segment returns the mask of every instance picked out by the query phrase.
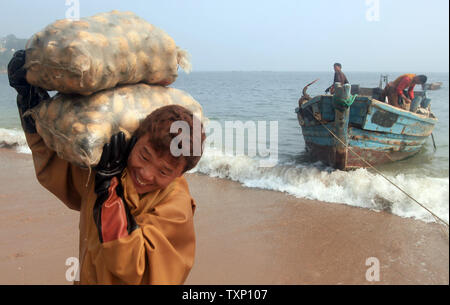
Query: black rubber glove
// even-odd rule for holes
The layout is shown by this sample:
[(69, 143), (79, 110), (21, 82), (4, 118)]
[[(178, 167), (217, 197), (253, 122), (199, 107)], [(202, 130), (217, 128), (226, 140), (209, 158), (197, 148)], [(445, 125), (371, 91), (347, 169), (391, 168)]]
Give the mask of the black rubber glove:
[(123, 132), (119, 132), (111, 137), (110, 143), (105, 144), (99, 164), (94, 169), (97, 171), (95, 177), (95, 192), (97, 196), (93, 211), (94, 220), (97, 226), (99, 237), (101, 243), (115, 240), (127, 236), (138, 227), (123, 196), (123, 188), (121, 184), (120, 175), (127, 165), (128, 156), (135, 144), (137, 139), (133, 136), (127, 143)]
[(24, 67), (26, 56), (24, 50), (17, 50), (14, 54), (8, 65), (8, 75), (10, 86), (14, 88), (18, 92), (17, 99), (17, 104), (24, 131), (28, 133), (36, 133), (35, 122), (31, 116), (25, 113), (30, 109), (36, 106), (43, 100), (50, 98), (48, 94), (44, 89), (32, 86), (26, 81), (26, 70)]
[(102, 154), (99, 162), (95, 169), (99, 175), (106, 177), (111, 177), (120, 174), (127, 165), (128, 156), (135, 144), (137, 139), (133, 136), (127, 143), (124, 132), (119, 132), (111, 137), (110, 142), (104, 145)]

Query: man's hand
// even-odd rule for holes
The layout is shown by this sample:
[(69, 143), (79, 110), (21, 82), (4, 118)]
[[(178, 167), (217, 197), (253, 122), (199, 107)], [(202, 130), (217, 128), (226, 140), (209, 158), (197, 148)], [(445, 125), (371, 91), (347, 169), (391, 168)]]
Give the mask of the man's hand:
[(410, 99), (404, 95), (401, 96), (402, 100), (403, 103), (410, 104), (411, 103), (411, 99)]
[(119, 132), (111, 137), (110, 142), (104, 145), (102, 154), (100, 160), (98, 164), (94, 169), (96, 170), (98, 175), (105, 177), (112, 177), (121, 173), (126, 166), (127, 162), (128, 156), (135, 144), (137, 139), (133, 136), (128, 143), (125, 138), (125, 134), (123, 132)]
[(24, 67), (26, 55), (24, 50), (17, 50), (14, 54), (8, 65), (8, 75), (10, 86), (14, 88), (18, 93), (17, 100), (17, 104), (23, 127), (25, 132), (30, 133), (36, 133), (35, 122), (31, 116), (26, 114), (28, 110), (38, 105), (41, 101), (49, 98), (48, 92), (40, 88), (32, 86), (26, 81), (26, 70)]
[(123, 132), (119, 132), (111, 137), (110, 143), (104, 145), (103, 152), (99, 163), (94, 169), (97, 171), (95, 177), (95, 192), (97, 196), (93, 211), (93, 216), (97, 227), (100, 243), (109, 242), (127, 236), (138, 227), (123, 196), (123, 189), (119, 175), (126, 168), (128, 156), (136, 142), (136, 138), (132, 137), (127, 143)]
[(24, 96), (28, 94), (32, 86), (27, 82), (26, 77), (26, 69), (24, 68), (25, 60), (25, 50), (17, 50), (14, 54), (8, 65), (8, 75), (10, 86), (14, 88), (19, 94)]

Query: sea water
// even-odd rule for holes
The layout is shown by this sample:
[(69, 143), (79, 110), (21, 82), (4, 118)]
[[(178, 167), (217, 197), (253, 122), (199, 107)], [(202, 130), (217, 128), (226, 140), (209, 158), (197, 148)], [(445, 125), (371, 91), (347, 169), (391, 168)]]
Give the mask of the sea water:
[[(333, 72), (237, 72), (194, 72), (190, 74), (181, 74), (175, 83), (170, 86), (187, 91), (201, 104), (208, 119), (225, 127), (226, 122), (258, 122), (267, 124), (266, 147), (270, 145), (269, 141), (276, 141), (277, 155), (277, 162), (269, 167), (261, 167), (261, 156), (235, 153), (208, 146), (198, 166), (191, 171), (240, 182), (244, 186), (285, 192), (297, 197), (362, 207), (378, 211), (384, 210), (403, 217), (411, 217), (425, 221), (435, 221), (430, 214), (375, 171), (366, 169), (362, 169), (346, 172), (332, 169), (319, 162), (311, 163), (305, 150), (305, 145), (295, 112), (302, 89), (308, 83), (318, 78), (318, 82), (308, 88), (308, 93), (312, 96), (320, 94), (332, 83)], [(426, 73), (429, 82), (443, 81), (442, 89), (427, 92), (428, 97), (432, 99), (432, 110), (439, 120), (433, 132), (437, 150), (434, 151), (431, 136), (426, 142), (422, 150), (412, 158), (378, 167), (386, 177), (423, 205), (448, 222), (449, 216), (449, 80), (448, 73)], [(15, 91), (9, 87), (6, 75), (0, 75), (0, 146), (11, 148), (23, 153), (30, 153), (21, 130), (15, 99)], [(378, 86), (381, 73), (353, 72), (345, 72), (350, 82), (365, 87), (374, 87)], [(277, 140), (269, 136), (269, 122), (277, 122)], [(403, 73), (389, 73), (390, 80)], [(246, 140), (251, 141), (247, 133)]]

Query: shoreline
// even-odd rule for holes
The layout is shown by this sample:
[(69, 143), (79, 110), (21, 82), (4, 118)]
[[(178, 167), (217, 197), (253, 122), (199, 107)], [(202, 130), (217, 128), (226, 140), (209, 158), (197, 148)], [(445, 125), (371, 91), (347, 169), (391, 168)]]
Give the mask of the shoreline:
[[(449, 258), (448, 239), (441, 230), (439, 225), (351, 206), (297, 198), (281, 192), (243, 187), (240, 183), (199, 174), (186, 174), (191, 193), (198, 206), (194, 217), (197, 241), (196, 259), (192, 270), (185, 284), (449, 284)], [(3, 271), (0, 277), (0, 284), (72, 284), (65, 279), (66, 258), (78, 256), (78, 213), (67, 208), (51, 194), (40, 186), (35, 178), (31, 155), (17, 153), (9, 149), (0, 148), (0, 201), (1, 233), (0, 267)], [(368, 267), (365, 262), (371, 257), (378, 258), (380, 265), (380, 281), (368, 282), (365, 277)]]

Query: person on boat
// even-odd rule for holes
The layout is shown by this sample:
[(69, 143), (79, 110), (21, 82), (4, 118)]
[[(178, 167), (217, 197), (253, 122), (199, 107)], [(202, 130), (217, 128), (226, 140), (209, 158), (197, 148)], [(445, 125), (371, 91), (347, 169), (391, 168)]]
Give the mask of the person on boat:
[(409, 74), (403, 74), (393, 81), (388, 83), (384, 89), (381, 95), (381, 101), (385, 102), (387, 96), (389, 105), (396, 107), (406, 110), (410, 109), (411, 102), (414, 98), (414, 88), (416, 84), (424, 85), (427, 80), (427, 76), (423, 75)]
[[(193, 124), (198, 119), (186, 108), (176, 105), (170, 105), (159, 108), (146, 117), (130, 140), (126, 141), (124, 133), (113, 134), (110, 142), (104, 146), (99, 164), (94, 169), (94, 179), (90, 179), (90, 171), (76, 166), (60, 158), (55, 151), (48, 148), (36, 130), (35, 120), (25, 113), (50, 95), (44, 90), (31, 85), (26, 81), (25, 52), (21, 50), (16, 53), (8, 66), (8, 74), (10, 85), (18, 92), (17, 101), (21, 122), (31, 151), (37, 178), (40, 183), (66, 205), (73, 210), (80, 211), (79, 280), (79, 284), (183, 284), (194, 264), (195, 244), (193, 217), (196, 205), (183, 174), (195, 166), (201, 158), (202, 148), (199, 153), (193, 154), (193, 143), (203, 143), (205, 136), (202, 127), (201, 132), (194, 133)], [(169, 132), (173, 122), (182, 122), (191, 129), (183, 134)], [(170, 149), (175, 136), (182, 139), (178, 146), (184, 152), (175, 156)], [(190, 148), (185, 151), (184, 143), (190, 143)]]
[(335, 71), (333, 84), (325, 90), (325, 93), (329, 93), (333, 94), (334, 92), (334, 83), (339, 82), (343, 85), (349, 82), (346, 77), (344, 73), (342, 71), (342, 66), (340, 63), (336, 63), (333, 65), (334, 71)]

